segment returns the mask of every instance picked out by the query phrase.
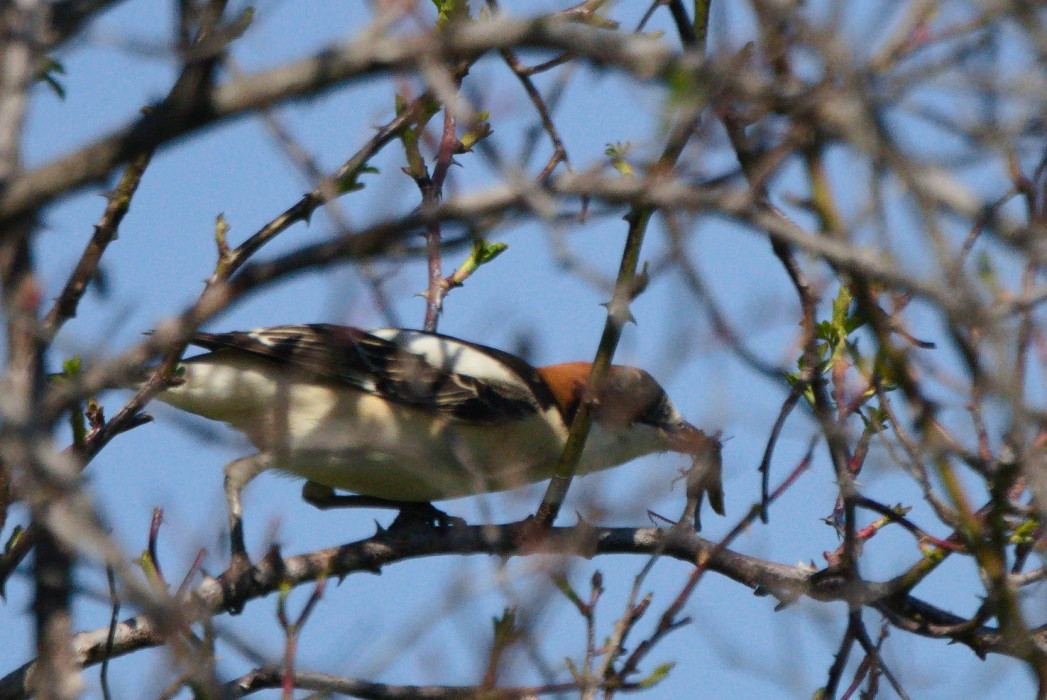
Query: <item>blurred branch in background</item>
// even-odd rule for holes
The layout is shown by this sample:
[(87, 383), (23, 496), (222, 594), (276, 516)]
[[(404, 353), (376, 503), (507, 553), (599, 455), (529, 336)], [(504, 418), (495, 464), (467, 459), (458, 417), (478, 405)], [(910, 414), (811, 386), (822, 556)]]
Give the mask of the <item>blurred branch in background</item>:
[[(2, 608), (8, 645), (27, 655), (0, 679), (0, 697), (75, 697), (88, 679), (82, 669), (105, 662), (107, 696), (122, 673), (151, 693), (241, 696), (267, 688), (324, 690), (366, 697), (524, 697), (540, 693), (609, 697), (623, 691), (675, 698), (696, 679), (731, 688), (733, 668), (672, 640), (695, 614), (801, 616), (815, 606), (830, 621), (802, 675), (776, 671), (746, 694), (919, 696), (933, 667), (939, 696), (962, 696), (980, 658), (1004, 657), (1024, 674), (1015, 684), (1047, 698), (1047, 561), (1047, 337), (1045, 333), (1047, 17), (1031, 3), (881, 2), (615, 3), (591, 0), (538, 15), (528, 2), (378, 2), (351, 8), (350, 36), (302, 43), (313, 9), (289, 21), (274, 7), (247, 9), (217, 0), (178, 0), (168, 14), (135, 2), (11, 3), (0, 12), (0, 251), (6, 352), (0, 399), (0, 526), (7, 526), (0, 579), (7, 592), (32, 581), (37, 604)], [(588, 510), (572, 479), (594, 390), (581, 401), (574, 438), (536, 520), (485, 510), (482, 522), (446, 527), (419, 524), (291, 557), (275, 547), (230, 590), (195, 560), (178, 592), (158, 572), (178, 570), (178, 555), (159, 549), (154, 525), (147, 557), (126, 551), (127, 523), (151, 509), (106, 479), (107, 458), (146, 423), (145, 404), (172, 379), (192, 332), (336, 266), (359, 272), (369, 292), (352, 317), (398, 319), (431, 330), (456, 321), (464, 339), (497, 346), (533, 316), (554, 350), (592, 356), (596, 324), (607, 319), (592, 381), (597, 387), (613, 355), (650, 353), (662, 331), (679, 377), (723, 434), (729, 528), (719, 537), (657, 514), (676, 474), (602, 494)], [(368, 648), (373, 632), (360, 619), (404, 622), (409, 598), (433, 603), (392, 656), (402, 657), (440, 615), (439, 601), (482, 599), (461, 562), (470, 553), (499, 557), (494, 630), (443, 643), (478, 647), (459, 683), (446, 683), (437, 662), (406, 684), (387, 684), (354, 654), (320, 673), (307, 645), (328, 619), (346, 617), (329, 647)], [(91, 53), (114, 29), (169, 34), (165, 82), (120, 83), (126, 102), (86, 106), (80, 99), (119, 82), (92, 69)], [(76, 338), (104, 337), (123, 307), (155, 286), (144, 255), (120, 250), (130, 237), (174, 271), (189, 260), (208, 277), (165, 279), (167, 294), (132, 323), (149, 336), (119, 341), (58, 383), (44, 376)], [(285, 159), (249, 186), (223, 181), (222, 210), (195, 210), (207, 194), (196, 178), (235, 159), (246, 180), (269, 143), (250, 127), (258, 116)], [(280, 655), (215, 623), (226, 611), (268, 621), (262, 597), (279, 593)], [(316, 581), (410, 569), (411, 587), (370, 599)], [(108, 419), (95, 397), (147, 375), (149, 380)], [(624, 502), (657, 521), (658, 527), (612, 527), (602, 519)], [(111, 625), (78, 614), (96, 604), (86, 580), (109, 571), (113, 588), (97, 595)], [(165, 677), (148, 677), (144, 657), (110, 667), (107, 661), (164, 646)], [(746, 649), (753, 633), (736, 623), (707, 633), (721, 644)], [(575, 568), (594, 555), (611, 555), (579, 594)], [(302, 584), (316, 586), (295, 623), (284, 607)], [(588, 518), (571, 527), (550, 527), (565, 502)], [(935, 659), (951, 641), (970, 651), (946, 670)], [(203, 142), (212, 150), (181, 172), (170, 165)], [(305, 293), (271, 314), (316, 313)], [(755, 679), (768, 662), (752, 653), (734, 663)], [(461, 603), (470, 630), (485, 629), (489, 615)], [(135, 283), (93, 295), (113, 269)], [(189, 215), (216, 225), (185, 244)], [(306, 195), (282, 183), (284, 171), (306, 176)], [(101, 218), (90, 194), (104, 184), (111, 189)], [(133, 217), (154, 208), (164, 214), (147, 227)], [(500, 336), (484, 338), (483, 319), (494, 316)], [(576, 625), (552, 619), (554, 598)], [(739, 589), (762, 597), (719, 601)], [(434, 574), (447, 561), (454, 585)], [(207, 458), (179, 454), (179, 468)], [(231, 244), (245, 220), (254, 232)], [(424, 288), (424, 314), (411, 296)], [(435, 568), (408, 569), (421, 556)]]

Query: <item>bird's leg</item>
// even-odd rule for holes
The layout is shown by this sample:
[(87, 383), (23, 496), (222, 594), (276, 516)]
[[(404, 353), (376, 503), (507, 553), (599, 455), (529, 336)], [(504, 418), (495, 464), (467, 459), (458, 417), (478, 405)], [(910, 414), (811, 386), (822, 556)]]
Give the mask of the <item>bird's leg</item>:
[(308, 503), (319, 509), (366, 507), (399, 509), (408, 503), (393, 500), (363, 495), (349, 495), (337, 494), (333, 488), (314, 481), (307, 481), (302, 487), (302, 498)]
[(421, 524), (443, 528), (454, 526), (464, 526), (468, 523), (460, 517), (450, 515), (432, 505), (430, 502), (402, 502), (399, 507), (399, 513), (391, 524), (389, 529), (393, 530), (410, 527), (417, 524)]
[(307, 481), (302, 490), (302, 497), (308, 503), (320, 509), (369, 507), (395, 509), (399, 512), (389, 529), (395, 529), (421, 523), (446, 527), (453, 525), (465, 524), (464, 520), (447, 514), (427, 502), (400, 501), (364, 495), (348, 495), (336, 494), (333, 488), (313, 481)]
[(230, 528), (231, 552), (231, 569), (241, 573), (251, 566), (246, 550), (243, 529), (243, 513), (241, 493), (245, 486), (258, 475), (272, 466), (272, 460), (268, 455), (257, 454), (252, 456), (239, 459), (227, 464), (224, 470), (225, 475), (224, 484)]

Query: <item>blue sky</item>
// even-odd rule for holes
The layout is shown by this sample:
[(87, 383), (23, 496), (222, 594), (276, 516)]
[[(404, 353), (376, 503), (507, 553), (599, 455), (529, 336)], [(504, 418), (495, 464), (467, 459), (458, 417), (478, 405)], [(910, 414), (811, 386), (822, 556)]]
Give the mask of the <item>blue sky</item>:
[[(302, 636), (300, 667), (394, 683), (476, 683), (482, 672), (491, 619), (512, 603), (524, 607), (538, 650), (511, 655), (504, 682), (540, 683), (535, 660), (564, 678), (563, 658), (584, 651), (583, 622), (549, 583), (547, 570), (565, 567), (578, 589), (599, 568), (609, 589), (601, 604), (598, 635), (608, 635), (645, 558), (617, 556), (559, 562), (539, 557), (502, 562), (480, 557), (417, 560), (392, 566), (379, 577), (361, 573), (329, 588)], [(56, 352), (100, 360), (113, 355), (195, 299), (215, 263), (214, 218), (223, 212), (237, 243), (312, 188), (274, 143), (260, 120), (249, 117), (193, 136), (157, 154), (104, 264), (109, 295), (90, 294), (56, 342)], [(616, 271), (626, 227), (617, 215), (559, 228), (533, 223), (503, 227), (498, 234), (510, 249), (448, 297), (440, 331), (509, 350), (529, 347), (534, 364), (592, 358), (603, 323), (606, 292), (563, 270), (555, 241), (608, 278)], [(773, 601), (710, 573), (685, 610), (695, 621), (662, 643), (644, 668), (675, 660), (677, 668), (646, 697), (806, 697), (823, 684), (845, 624), (844, 606), (801, 602), (776, 614)], [(726, 533), (759, 494), (758, 462), (785, 390), (745, 369), (715, 337), (701, 308), (676, 275), (667, 271), (637, 300), (616, 360), (645, 367), (661, 380), (681, 412), (700, 427), (723, 430), (728, 518), (705, 517), (705, 535), (713, 539)], [(220, 571), (226, 556), (221, 466), (249, 449), (221, 426), (204, 425), (154, 405), (155, 422), (118, 438), (89, 466), (88, 483), (116, 538), (133, 554), (144, 549), (152, 507), (165, 509), (160, 554), (169, 579), (177, 581), (202, 546), (208, 549), (207, 570)], [(177, 68), (168, 51), (171, 17), (166, 5), (142, 0), (122, 3), (63, 52), (65, 100), (41, 88), (35, 91), (24, 147), (28, 168), (43, 163), (116, 127), (165, 92)], [(795, 295), (764, 237), (715, 218), (697, 217), (687, 246), (727, 314), (761, 356), (774, 364), (793, 364), (798, 316)], [(608, 141), (631, 141), (637, 160), (659, 151), (664, 91), (605, 72), (578, 69), (556, 117), (577, 168), (603, 163)], [(215, 331), (321, 320), (367, 327), (385, 324), (352, 266), (336, 266), (289, 280), (241, 301), (207, 326)], [(1020, 663), (997, 656), (980, 663), (967, 648), (891, 631), (884, 656), (913, 697), (1019, 697), (1028, 696), (1032, 684)], [(298, 481), (264, 474), (247, 490), (247, 544), (256, 557), (273, 535), (289, 555), (351, 541), (391, 518), (384, 512), (318, 512), (300, 501)], [(362, 2), (259, 2), (254, 23), (232, 52), (243, 71), (264, 69), (356, 35), (370, 15)], [(277, 110), (296, 138), (327, 169), (334, 169), (392, 114), (394, 81), (378, 78)], [(837, 536), (818, 519), (829, 514), (837, 490), (823, 449), (811, 469), (774, 507), (770, 525), (755, 525), (732, 545), (739, 551), (788, 564), (815, 561), (838, 545)], [(582, 510), (606, 524), (648, 526), (648, 509), (675, 517), (684, 504), (681, 486), (672, 482), (683, 458), (662, 455), (575, 482), (560, 522)], [(50, 296), (56, 294), (104, 207), (101, 186), (49, 209), (36, 251)], [(518, 163), (523, 131), (535, 123), (534, 112), (512, 75), (491, 56), (466, 79), (484, 95), (498, 150), (510, 165)], [(395, 143), (372, 163), (382, 172), (364, 178), (367, 188), (337, 203), (355, 225), (411, 211), (419, 199)], [(418, 259), (377, 263), (400, 324), (421, 327), (426, 271)], [(251, 603), (241, 617), (219, 616), (217, 625), (273, 661), (283, 652), (273, 598)], [(980, 588), (971, 566), (955, 560), (916, 593), (963, 615), (976, 610)], [(114, 661), (111, 674), (117, 697), (149, 697), (168, 674), (162, 651), (147, 651)], [(445, 508), (471, 521), (519, 519), (534, 510), (543, 492), (539, 488), (451, 502)], [(31, 655), (26, 580), (11, 582), (0, 631), (9, 670)], [(862, 567), (867, 578), (885, 579), (920, 556), (909, 537), (888, 530), (870, 544)], [(886, 502), (917, 501), (919, 493), (879, 449), (861, 478), (869, 493)], [(643, 588), (654, 593), (654, 613), (636, 632), (639, 640), (684, 583), (690, 567), (668, 560), (658, 562)], [(734, 4), (714, 11), (713, 50), (739, 49), (753, 32), (746, 13)], [(782, 479), (802, 455), (814, 427), (799, 413), (792, 418), (776, 455), (772, 483)], [(260, 254), (263, 259), (331, 234), (331, 218), (321, 209), (309, 226), (296, 225)], [(468, 153), (448, 186), (453, 193), (482, 188), (506, 175)], [(78, 630), (105, 626), (109, 610), (85, 597), (75, 610)], [(256, 664), (228, 646), (221, 651), (220, 674), (233, 679)], [(79, 581), (92, 593), (104, 592), (104, 576), (95, 565), (83, 565)], [(691, 154), (694, 164), (712, 174), (732, 166), (720, 154)], [(657, 260), (666, 250), (660, 223), (649, 234), (643, 258)], [(941, 340), (936, 318), (916, 308), (921, 337)], [(631, 27), (645, 3), (620, 3), (612, 14)], [(842, 176), (835, 181), (842, 201), (857, 202), (863, 196)], [(535, 12), (558, 3), (505, 3), (515, 12)], [(548, 140), (540, 139), (528, 173), (549, 154)], [(901, 121), (898, 127), (923, 144), (920, 124)], [(854, 165), (846, 155), (834, 154), (832, 164), (843, 175)], [(665, 13), (660, 11), (650, 28), (672, 32)], [(788, 170), (779, 191), (802, 192)], [(105, 400), (111, 414), (124, 396), (113, 393)], [(868, 628), (878, 630), (879, 615), (865, 611)], [(826, 269), (811, 265), (820, 280), (831, 280)], [(548, 89), (556, 74), (545, 74), (537, 82)], [(84, 675), (97, 691), (97, 668)], [(300, 590), (291, 599), (300, 605), (309, 591)], [(444, 261), (449, 273), (460, 254)], [(866, 31), (858, 20), (847, 31)]]

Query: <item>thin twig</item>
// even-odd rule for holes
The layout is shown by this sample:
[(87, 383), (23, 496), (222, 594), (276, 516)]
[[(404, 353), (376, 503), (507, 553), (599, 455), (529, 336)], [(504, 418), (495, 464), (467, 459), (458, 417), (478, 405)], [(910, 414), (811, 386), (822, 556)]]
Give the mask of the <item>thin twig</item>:
[(96, 225), (92, 236), (58, 298), (41, 323), (41, 335), (46, 339), (51, 339), (68, 319), (75, 317), (79, 302), (91, 281), (97, 273), (100, 261), (109, 244), (117, 238), (118, 230), (153, 154), (153, 150), (148, 149), (130, 160), (118, 185), (107, 197), (107, 205), (102, 217)]
[[(535, 517), (538, 528), (548, 527), (555, 521), (581, 458), (592, 421), (592, 397), (598, 395), (605, 378), (625, 324), (633, 319), (629, 306), (636, 293), (635, 281), (641, 249), (648, 225), (656, 208), (642, 205), (632, 207), (624, 219), (628, 222), (628, 231), (612, 298), (608, 304), (608, 311), (597, 351), (586, 384), (590, 399), (581, 402), (572, 421), (564, 448)], [(667, 142), (659, 158), (649, 169), (653, 178), (668, 176), (675, 167), (696, 126), (705, 105), (697, 100), (683, 109), (670, 131)], [(695, 23), (707, 22), (707, 16), (695, 18)], [(688, 36), (681, 39), (687, 42)]]
[(106, 567), (106, 573), (111, 603), (111, 611), (109, 627), (109, 632), (106, 639), (106, 645), (103, 651), (103, 657), (100, 669), (100, 684), (105, 700), (111, 700), (112, 696), (109, 685), (108, 670), (115, 640), (117, 625), (119, 621), (120, 602), (116, 587), (115, 575), (111, 567)]

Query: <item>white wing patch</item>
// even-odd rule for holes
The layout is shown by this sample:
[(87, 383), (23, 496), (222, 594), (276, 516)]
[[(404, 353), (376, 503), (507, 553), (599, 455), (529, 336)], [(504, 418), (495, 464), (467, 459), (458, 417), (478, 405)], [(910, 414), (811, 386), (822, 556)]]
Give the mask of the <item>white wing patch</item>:
[(386, 328), (369, 331), (372, 335), (395, 343), (409, 352), (421, 357), (433, 366), (445, 371), (472, 377), (481, 380), (513, 385), (529, 392), (531, 388), (516, 374), (495, 358), (469, 345), (447, 337), (431, 335), (422, 331)]
[(278, 368), (297, 381), (332, 382), (383, 398), (396, 404), (421, 408), (457, 422), (484, 423), (518, 420), (534, 414), (550, 404), (535, 370), (523, 361), (500, 351), (421, 331), (386, 329), (370, 332), (354, 328), (324, 324), (311, 324), (261, 328), (246, 332), (197, 333), (192, 342), (214, 352), (186, 360), (186, 364), (202, 362), (235, 363), (248, 356), (266, 361), (270, 370)]

